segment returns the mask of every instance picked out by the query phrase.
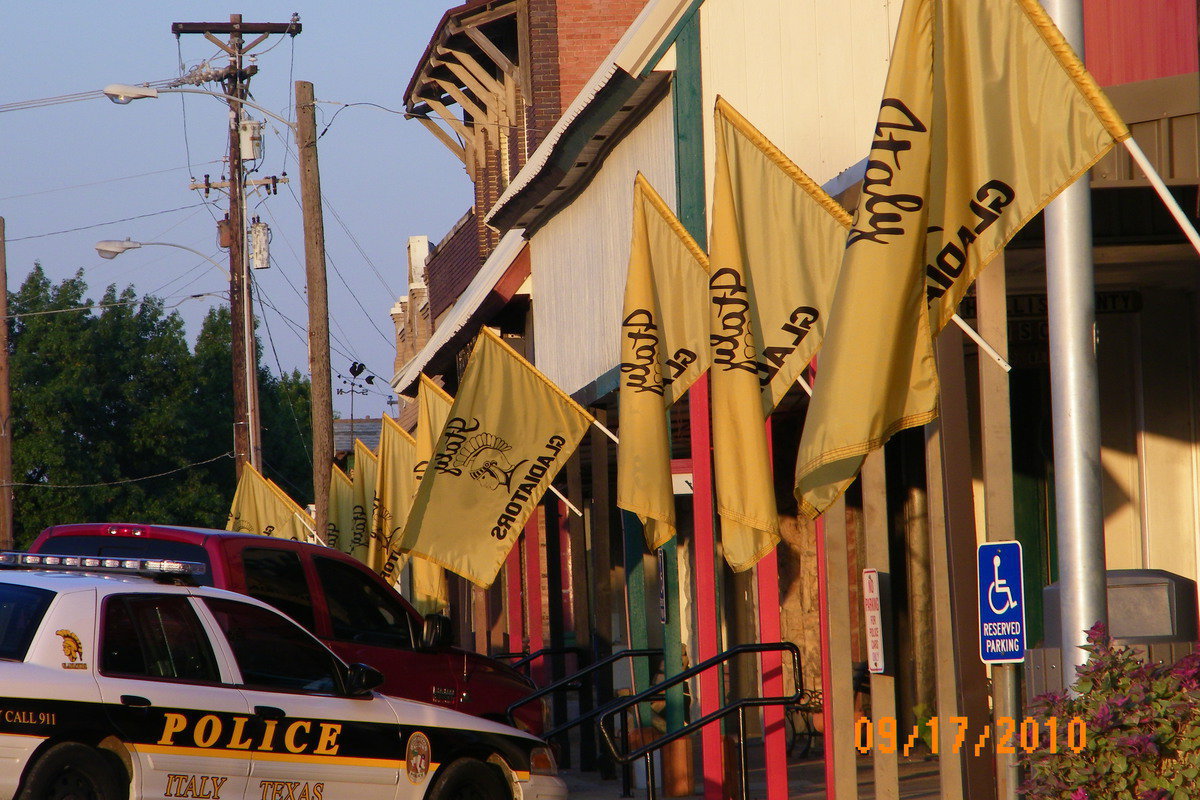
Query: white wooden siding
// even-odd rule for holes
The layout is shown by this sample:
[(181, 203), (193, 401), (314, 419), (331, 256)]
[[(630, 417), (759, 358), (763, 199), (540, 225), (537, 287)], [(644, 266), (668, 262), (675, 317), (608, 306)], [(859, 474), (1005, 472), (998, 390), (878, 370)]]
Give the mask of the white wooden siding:
[(717, 94), (723, 96), (820, 185), (866, 157), (882, 93), (901, 4), (898, 0), (708, 0), (701, 6), (701, 30), (706, 152), (711, 187), (712, 141), (712, 111)]
[(671, 96), (667, 96), (613, 151), (585, 190), (532, 237), (530, 246), (536, 366), (569, 394), (581, 389), (618, 364), (619, 326), (631, 236), (633, 183), (636, 172), (641, 171), (671, 207), (675, 207), (674, 129)]

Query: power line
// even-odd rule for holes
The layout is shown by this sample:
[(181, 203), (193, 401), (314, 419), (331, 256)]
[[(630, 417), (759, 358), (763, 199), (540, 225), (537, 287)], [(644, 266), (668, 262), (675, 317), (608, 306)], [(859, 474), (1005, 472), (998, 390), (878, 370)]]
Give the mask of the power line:
[(83, 484), (65, 484), (27, 483), (17, 482), (6, 484), (0, 484), (2, 486), (67, 489), (95, 488), (128, 484), (149, 480), (174, 474), (185, 470), (215, 462), (224, 458), (232, 458), (234, 454), (230, 451), (206, 460), (189, 464), (164, 472), (137, 478), (122, 479), (114, 481)]
[(8, 243), (42, 238), (85, 230), (147, 218), (194, 208), (202, 207), (203, 203), (199, 203), (160, 211), (148, 213), (120, 219), (51, 232), (15, 238), (8, 238)]
[[(171, 172), (186, 169), (182, 167), (173, 167), (148, 172), (67, 186), (58, 187), (4, 197), (0, 197), (0, 201), (5, 201), (25, 198), (58, 192), (103, 185)], [(204, 163), (219, 163), (215, 161)]]

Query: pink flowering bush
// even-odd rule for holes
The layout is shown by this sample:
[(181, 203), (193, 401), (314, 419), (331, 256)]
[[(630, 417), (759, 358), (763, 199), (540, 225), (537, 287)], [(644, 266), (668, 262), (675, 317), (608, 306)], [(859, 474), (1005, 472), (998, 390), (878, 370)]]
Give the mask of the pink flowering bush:
[[(1076, 697), (1053, 693), (1035, 699), (1035, 716), (1045, 734), (1053, 720), (1059, 735), (1054, 743), (1043, 734), (1036, 746), (1019, 749), (1028, 779), (1021, 787), (1022, 796), (1038, 800), (1186, 800), (1197, 796), (1195, 787), (1200, 770), (1200, 654), (1194, 652), (1173, 665), (1149, 664), (1128, 647), (1114, 645), (1101, 624), (1087, 631), (1089, 660), (1077, 673)], [(1081, 745), (1078, 735), (1070, 743), (1066, 732), (1073, 718), (1082, 718), (1086, 728), (1086, 741), (1078, 752), (1069, 744)]]

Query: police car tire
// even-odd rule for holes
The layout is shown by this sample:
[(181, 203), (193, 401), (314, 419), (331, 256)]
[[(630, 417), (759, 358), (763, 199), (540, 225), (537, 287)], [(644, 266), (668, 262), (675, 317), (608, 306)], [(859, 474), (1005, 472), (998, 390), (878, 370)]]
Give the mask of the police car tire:
[(127, 797), (127, 787), (123, 785), (114, 768), (98, 750), (78, 742), (64, 742), (53, 746), (40, 756), (27, 773), (23, 789), (16, 800), (58, 800), (62, 798), (77, 798), (81, 800), (122, 800)]
[(459, 759), (446, 767), (441, 772), (435, 785), (427, 796), (427, 800), (511, 800), (512, 796), (504, 779), (497, 769), (481, 761), (474, 759)]

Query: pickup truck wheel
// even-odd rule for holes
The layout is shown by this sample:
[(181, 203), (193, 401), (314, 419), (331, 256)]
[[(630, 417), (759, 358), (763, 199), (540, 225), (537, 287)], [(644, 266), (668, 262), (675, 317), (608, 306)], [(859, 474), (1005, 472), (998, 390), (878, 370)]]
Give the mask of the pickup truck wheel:
[(461, 759), (453, 762), (442, 770), (426, 800), (511, 800), (512, 796), (506, 783), (501, 775), (495, 768), (475, 759)]
[(30, 769), (24, 782), (24, 787), (17, 800), (125, 800), (127, 792), (115, 770), (100, 752), (93, 748), (76, 742), (65, 742), (53, 746), (40, 756)]

